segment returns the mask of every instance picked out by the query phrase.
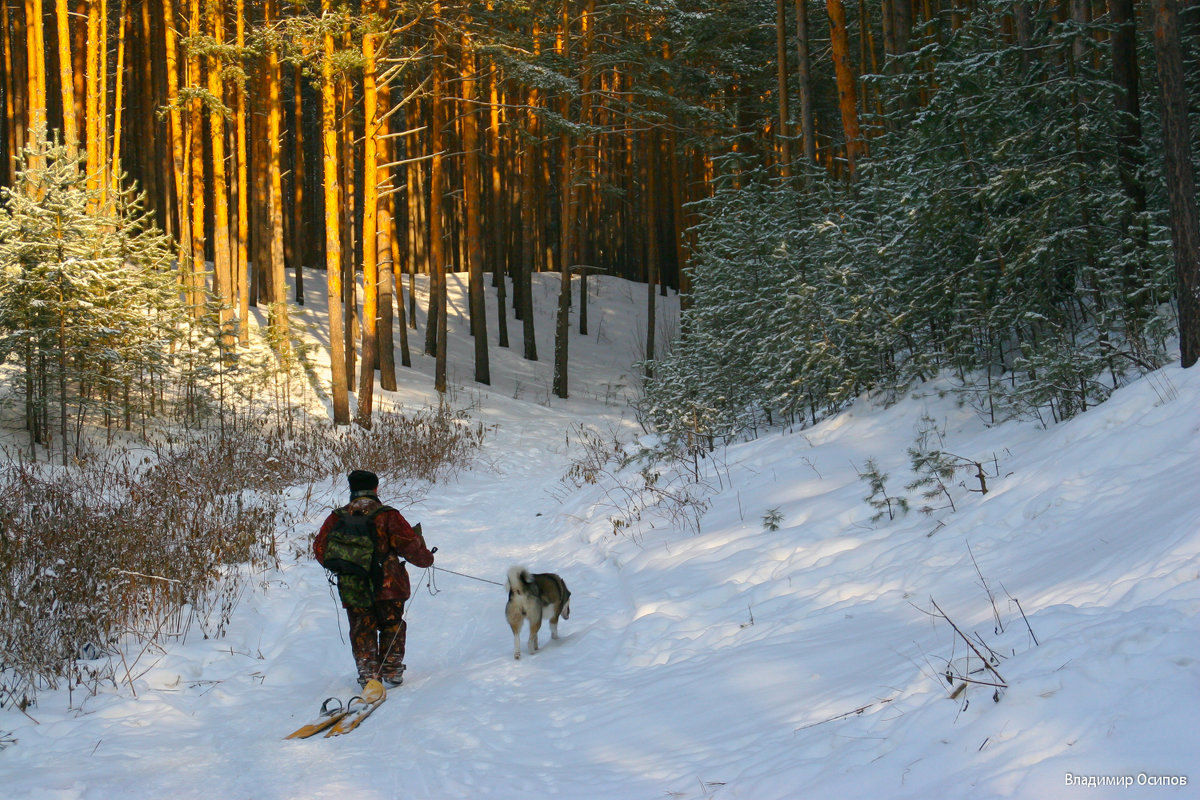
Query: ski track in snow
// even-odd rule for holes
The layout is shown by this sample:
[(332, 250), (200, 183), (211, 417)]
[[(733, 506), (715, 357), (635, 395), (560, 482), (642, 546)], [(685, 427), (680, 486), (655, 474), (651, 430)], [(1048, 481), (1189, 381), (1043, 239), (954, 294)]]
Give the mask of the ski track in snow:
[[(126, 650), (132, 682), (96, 695), (43, 692), (30, 720), (12, 709), (0, 710), (0, 731), (12, 731), (18, 743), (0, 753), (0, 797), (13, 800), (200, 798), (220, 800), (514, 798), (921, 798), (1117, 798), (1200, 797), (1200, 757), (1193, 730), (1200, 702), (1200, 510), (1193, 499), (1200, 469), (1200, 372), (1168, 367), (1156, 379), (1174, 386), (1170, 397), (1141, 381), (1076, 420), (1043, 431), (1025, 422), (987, 428), (967, 409), (923, 386), (889, 409), (868, 401), (810, 430), (768, 434), (721, 455), (720, 487), (698, 531), (673, 529), (663, 521), (614, 536), (603, 486), (569, 491), (559, 482), (578, 450), (578, 424), (635, 437), (640, 431), (612, 387), (630, 385), (645, 287), (593, 278), (592, 336), (572, 338), (573, 400), (549, 400), (552, 323), (539, 319), (539, 363), (520, 359), (520, 324), (508, 319), (514, 352), (493, 352), (493, 388), (469, 384), (470, 341), (457, 333), (450, 343), (459, 403), (492, 428), (476, 468), (436, 485), (404, 513), (439, 548), (437, 566), (498, 583), (514, 562), (564, 575), (572, 591), (572, 614), (555, 642), (543, 624), (540, 652), (513, 660), (503, 587), (446, 572), (412, 569), (406, 682), (356, 732), (335, 739), (281, 740), (332, 695), (349, 696), (355, 687), (344, 618), (319, 567), (306, 557), (262, 578), (266, 585), (241, 599), (225, 639), (188, 638), (160, 649)], [(945, 426), (948, 449), (999, 464), (986, 496), (955, 486), (956, 510), (873, 523), (859, 472), (868, 457), (878, 458), (894, 495), (910, 480), (905, 452), (927, 412)], [(955, 702), (938, 672), (966, 652), (947, 624), (929, 615), (932, 601), (1003, 657), (997, 667), (1010, 686), (998, 702), (980, 685)], [(344, 477), (315, 486), (306, 523), (288, 534), (301, 549), (331, 507), (345, 501)], [(427, 360), (417, 355), (394, 399), (410, 407), (433, 402)], [(1068, 786), (1064, 776), (1139, 776), (1187, 776), (1188, 786)], [(781, 511), (780, 530), (765, 532), (761, 517), (769, 508)], [(300, 315), (319, 319), (319, 296)]]

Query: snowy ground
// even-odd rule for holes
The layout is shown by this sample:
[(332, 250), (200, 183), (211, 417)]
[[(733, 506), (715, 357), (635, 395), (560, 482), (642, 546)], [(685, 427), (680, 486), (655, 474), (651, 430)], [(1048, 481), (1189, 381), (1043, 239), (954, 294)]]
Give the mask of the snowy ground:
[[(470, 382), (471, 345), (456, 332), (451, 351), (454, 401), (494, 428), (476, 467), (404, 511), (438, 548), (438, 567), (498, 582), (512, 562), (561, 573), (571, 587), (573, 617), (560, 625), (564, 638), (514, 662), (502, 587), (444, 572), (411, 574), (421, 585), (409, 606), (408, 680), (356, 733), (335, 740), (282, 741), (330, 695), (349, 695), (354, 675), (343, 621), (320, 568), (307, 559), (288, 563), (239, 604), (227, 639), (193, 637), (142, 657), (134, 687), (86, 698), (46, 692), (29, 714), (0, 710), (0, 728), (18, 741), (0, 753), (0, 798), (66, 800), (197, 798), (216, 800), (515, 798), (921, 798), (1087, 798), (1200, 797), (1200, 624), (1200, 371), (1167, 367), (1071, 422), (1044, 431), (1029, 423), (986, 428), (974, 413), (928, 385), (886, 410), (868, 401), (812, 429), (770, 434), (706, 462), (715, 493), (698, 532), (648, 517), (635, 533), (612, 534), (613, 485), (568, 491), (559, 480), (578, 453), (578, 425), (631, 438), (640, 433), (625, 402), (636, 380), (629, 366), (640, 351), (645, 288), (614, 280), (593, 281), (592, 335), (572, 339), (572, 400), (551, 397), (552, 324), (540, 320), (540, 363), (522, 361), (518, 323), (509, 319), (515, 353), (493, 349), (493, 388)], [(867, 458), (876, 458), (897, 495), (910, 478), (906, 452), (926, 414), (944, 431), (944, 449), (989, 463), (988, 495), (964, 473), (952, 490), (957, 508), (872, 523), (861, 471)], [(992, 683), (947, 621), (931, 616), (934, 601), (977, 644), (1004, 656), (995, 667), (1010, 688), (975, 685), (954, 700), (940, 673), (950, 666)], [(346, 493), (340, 476), (318, 486), (304, 528), (289, 533), (298, 548)], [(429, 360), (417, 355), (394, 401), (409, 408), (432, 402)], [(762, 516), (775, 509), (781, 519), (777, 531), (765, 530)], [(315, 292), (305, 314), (320, 315)], [(539, 305), (550, 310), (551, 280)], [(303, 486), (291, 502), (304, 508)]]

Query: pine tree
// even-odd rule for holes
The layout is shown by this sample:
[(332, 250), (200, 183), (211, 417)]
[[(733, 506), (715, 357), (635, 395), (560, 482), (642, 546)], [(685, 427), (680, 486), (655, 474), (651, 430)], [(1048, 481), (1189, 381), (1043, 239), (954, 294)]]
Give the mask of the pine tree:
[[(18, 160), (16, 185), (0, 192), (0, 361), (12, 359), (18, 363), (32, 445), (52, 443), (50, 420), (56, 416), (63, 463), (67, 464), (71, 419), (82, 423), (90, 412), (131, 415), (130, 405), (151, 377), (167, 371), (169, 347), (184, 317), (170, 265), (171, 254), (166, 237), (154, 229), (142, 209), (142, 198), (118, 187), (108, 190), (109, 205), (100, 203), (102, 187), (88, 186), (80, 155), (58, 141), (45, 141), (44, 129), (36, 131)], [(78, 428), (74, 445), (79, 452)]]

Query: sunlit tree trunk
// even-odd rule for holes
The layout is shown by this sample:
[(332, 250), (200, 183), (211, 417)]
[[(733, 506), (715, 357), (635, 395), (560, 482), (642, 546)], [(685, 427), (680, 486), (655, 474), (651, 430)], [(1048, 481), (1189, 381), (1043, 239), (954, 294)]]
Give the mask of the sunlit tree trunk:
[[(289, 330), (287, 304), (286, 267), (283, 250), (284, 238), (281, 152), (282, 140), (282, 106), (279, 76), (280, 71), (278, 50), (273, 46), (267, 49), (266, 70), (267, 91), (268, 200), (270, 256), (269, 273), (271, 300), (269, 318), (275, 344), (281, 353), (289, 350)], [(265, 23), (268, 27), (278, 18), (278, 0), (268, 0), (265, 4)]]
[[(189, 115), (191, 158), (191, 176), (192, 254), (191, 277), (193, 315), (198, 320), (204, 313), (206, 284), (205, 241), (205, 189), (203, 127), (203, 104), (198, 92), (191, 101)], [(201, 87), (201, 64), (198, 56), (190, 52), (187, 59), (188, 73), (188, 86), (194, 88)], [(189, 29), (194, 37), (202, 35), (200, 0), (191, 0)]]
[(179, 249), (179, 266), (181, 283), (189, 290), (189, 302), (195, 302), (190, 292), (191, 280), (187, 277), (190, 266), (191, 245), (190, 232), (190, 219), (185, 166), (185, 142), (179, 94), (179, 68), (174, 0), (162, 0), (164, 44), (166, 55), (167, 95), (170, 144), (173, 175), (173, 192), (166, 193), (175, 201)]
[[(215, 104), (224, 96), (220, 58), (214, 55), (208, 57), (207, 89), (215, 101), (209, 110), (210, 151), (212, 155), (213, 219), (212, 255), (214, 267), (215, 300), (218, 306), (218, 316), (224, 349), (229, 353), (235, 345), (233, 304), (235, 291), (232, 278), (229, 217), (225, 149), (225, 120), (223, 109)], [(208, 0), (207, 10), (209, 34), (218, 49), (224, 42), (224, 0)]]
[[(390, 89), (386, 78), (375, 83), (375, 116), (380, 117), (374, 128), (377, 157), (384, 167), (377, 169), (374, 184), (378, 190), (386, 193), (377, 200), (377, 231), (375, 237), (376, 268), (378, 273), (378, 300), (379, 320), (375, 338), (378, 355), (381, 388), (393, 392), (397, 387), (395, 363), (394, 328), (395, 314), (394, 297), (399, 286), (394, 267), (394, 221), (392, 211), (394, 193), (392, 189), (391, 140), (388, 136), (390, 125)], [(389, 0), (364, 0), (364, 11), (373, 1), (378, 20), (389, 20)], [(399, 305), (401, 316), (403, 313), (403, 301), (401, 297)], [(400, 326), (403, 332), (403, 316)]]
[(34, 131), (47, 124), (47, 84), (43, 27), (43, 0), (26, 0), (25, 4), (26, 16), (26, 55), (27, 87), (26, 102), (28, 111), (27, 130)]
[[(358, 327), (357, 282), (356, 278), (358, 261), (356, 243), (358, 231), (355, 231), (357, 194), (356, 188), (356, 139), (352, 111), (354, 87), (350, 80), (344, 80), (340, 86), (339, 134), (341, 141), (341, 220), (343, 280), (344, 346), (348, 386), (354, 388), (356, 375)], [(349, 46), (349, 31), (342, 36), (344, 49)]]
[(75, 105), (73, 65), (73, 57), (71, 51), (70, 19), (67, 0), (56, 0), (55, 6), (57, 27), (60, 92), (62, 106), (64, 142), (73, 155), (79, 142)]
[(93, 0), (93, 5), (98, 6), (99, 19), (98, 34), (99, 49), (98, 56), (97, 97), (97, 125), (98, 139), (96, 147), (96, 168), (100, 189), (100, 205), (107, 208), (111, 180), (108, 172), (109, 160), (109, 141), (108, 128), (109, 118), (108, 95), (108, 21), (107, 0)]
[[(235, 130), (237, 218), (236, 223), (236, 239), (233, 252), (233, 264), (231, 269), (236, 287), (239, 327), (239, 341), (244, 346), (249, 345), (249, 302), (250, 298), (248, 253), (249, 239), (249, 193), (247, 123), (247, 103), (246, 80), (242, 78), (236, 82)], [(236, 41), (239, 52), (243, 52), (246, 46), (245, 31), (245, 0), (236, 0)]]
[(363, 211), (362, 240), (364, 289), (362, 335), (362, 358), (357, 403), (357, 421), (362, 427), (371, 428), (373, 392), (377, 354), (378, 280), (377, 222), (379, 177), (377, 159), (379, 126), (377, 102), (375, 34), (368, 30), (362, 37), (364, 134), (363, 165)]
[(292, 70), (293, 78), (293, 116), (292, 120), (293, 150), (292, 187), (293, 185), (291, 235), (293, 242), (292, 248), (294, 260), (294, 293), (297, 305), (305, 306), (303, 268), (310, 260), (312, 251), (308, 243), (308, 233), (305, 229), (305, 205), (307, 201), (307, 171), (309, 167), (305, 150), (304, 122), (302, 92), (303, 78), (300, 66), (294, 66)]
[(126, 36), (129, 25), (127, 19), (130, 13), (128, 0), (120, 0), (118, 30), (117, 55), (115, 78), (113, 126), (113, 137), (110, 172), (112, 183), (115, 188), (120, 173), (124, 102), (124, 87), (126, 52)]
[(99, 81), (101, 56), (104, 46), (99, 37), (100, 3), (89, 0), (87, 6), (86, 37), (85, 112), (85, 132), (86, 152), (85, 167), (87, 174), (87, 184), (90, 189), (96, 189), (99, 183), (100, 143), (103, 128), (100, 114), (99, 97), (102, 86)]
[[(343, 334), (341, 273), (342, 269), (340, 187), (338, 156), (338, 130), (334, 71), (335, 45), (332, 32), (326, 31), (323, 37), (323, 56), (321, 64), (322, 130), (326, 258), (326, 271), (333, 413), (335, 425), (345, 425), (350, 423), (348, 388)], [(322, 0), (322, 12), (327, 15), (331, 13), (332, 0)]]

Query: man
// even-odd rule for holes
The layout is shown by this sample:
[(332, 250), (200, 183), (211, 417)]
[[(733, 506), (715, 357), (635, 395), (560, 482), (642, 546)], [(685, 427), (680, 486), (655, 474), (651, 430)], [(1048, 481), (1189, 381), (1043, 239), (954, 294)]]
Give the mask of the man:
[(383, 506), (377, 496), (378, 477), (370, 471), (356, 470), (347, 475), (351, 494), (349, 504), (329, 514), (314, 542), (314, 554), (318, 562), (325, 566), (329, 536), (343, 515), (370, 516), (374, 511), (375, 559), (383, 576), (372, 585), (365, 599), (347, 602), (347, 592), (341, 592), (349, 623), (351, 643), (360, 685), (376, 677), (389, 686), (399, 686), (403, 679), (406, 632), (406, 622), (403, 616), (404, 603), (412, 594), (404, 560), (424, 569), (432, 566), (435, 558), (419, 533), (415, 531), (398, 511)]

